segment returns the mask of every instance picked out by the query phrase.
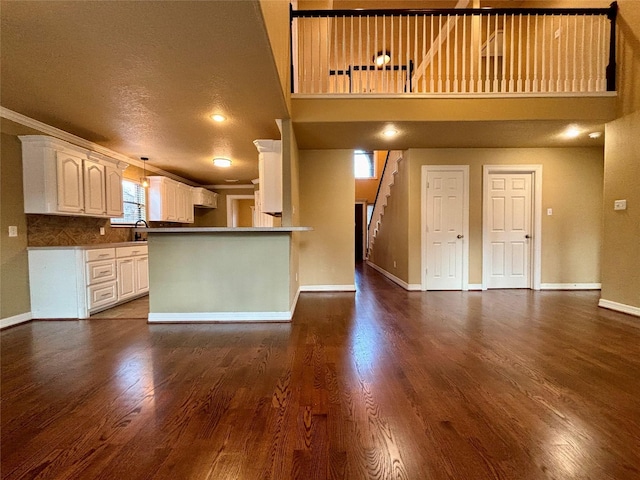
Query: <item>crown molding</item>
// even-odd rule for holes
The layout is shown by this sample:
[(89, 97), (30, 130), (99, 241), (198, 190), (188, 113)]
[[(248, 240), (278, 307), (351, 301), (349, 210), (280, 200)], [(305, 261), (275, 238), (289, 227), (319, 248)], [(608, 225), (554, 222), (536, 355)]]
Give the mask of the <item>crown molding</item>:
[(147, 172), (155, 173), (192, 186), (202, 186), (197, 183), (148, 164), (147, 162), (132, 158), (72, 134), (24, 115), (1, 106), (0, 107), (0, 117), (39, 131), (56, 138), (66, 141), (75, 145), (126, 163), (138, 167), (142, 169), (145, 163)]
[(224, 184), (216, 184), (212, 185), (204, 185), (205, 188), (214, 189), (214, 190), (235, 189), (249, 189), (254, 190), (254, 185), (250, 184), (227, 185)]

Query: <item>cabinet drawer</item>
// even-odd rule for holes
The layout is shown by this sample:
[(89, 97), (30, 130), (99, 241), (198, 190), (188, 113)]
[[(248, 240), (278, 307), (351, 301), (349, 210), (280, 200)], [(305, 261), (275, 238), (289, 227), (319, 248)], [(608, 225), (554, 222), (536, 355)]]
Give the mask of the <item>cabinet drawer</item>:
[(117, 302), (117, 285), (116, 281), (109, 282), (91, 286), (88, 287), (88, 294), (89, 310), (92, 311), (98, 308), (110, 305)]
[(104, 248), (102, 249), (93, 249), (85, 251), (85, 258), (87, 262), (95, 261), (100, 260), (106, 260), (115, 258), (115, 248)]
[(121, 258), (142, 255), (147, 255), (148, 249), (147, 244), (143, 244), (139, 245), (130, 246), (122, 247), (116, 247), (116, 257)]
[(87, 284), (92, 285), (112, 280), (116, 280), (116, 265), (115, 260), (105, 260), (107, 261), (90, 262), (86, 264), (87, 272)]

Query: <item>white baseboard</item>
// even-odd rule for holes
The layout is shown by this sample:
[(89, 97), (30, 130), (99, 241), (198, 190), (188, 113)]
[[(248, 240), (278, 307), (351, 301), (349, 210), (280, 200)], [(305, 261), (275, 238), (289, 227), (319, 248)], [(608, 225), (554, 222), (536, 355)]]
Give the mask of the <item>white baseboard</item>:
[(482, 291), (483, 289), (482, 284), (468, 284), (468, 290), (471, 291)]
[(355, 292), (356, 288), (354, 284), (346, 285), (304, 285), (300, 287), (300, 291), (305, 292)]
[(640, 317), (640, 307), (636, 307), (604, 299), (601, 298), (598, 303), (599, 306), (605, 308), (616, 311), (636, 316)]
[(282, 312), (196, 312), (174, 313), (149, 313), (148, 318), (148, 323), (215, 323), (238, 322), (290, 322), (292, 318), (292, 313), (284, 311)]
[(300, 294), (301, 290), (299, 286), (298, 289), (295, 295), (293, 300), (292, 300), (289, 313), (290, 313), (290, 319), (292, 319)]
[(0, 329), (2, 329), (30, 321), (33, 317), (31, 312), (24, 313), (5, 318), (0, 319)]
[(397, 277), (384, 269), (368, 260), (367, 259), (366, 263), (384, 276), (400, 286), (406, 290), (411, 291), (421, 291), (422, 289), (421, 284), (410, 284)]
[(539, 286), (541, 290), (601, 290), (601, 283), (543, 283)]

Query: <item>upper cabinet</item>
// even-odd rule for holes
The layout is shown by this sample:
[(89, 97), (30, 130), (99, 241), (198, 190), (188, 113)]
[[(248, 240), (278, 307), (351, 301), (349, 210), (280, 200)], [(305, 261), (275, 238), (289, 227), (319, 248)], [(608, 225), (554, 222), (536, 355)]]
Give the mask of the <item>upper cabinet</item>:
[(128, 164), (73, 145), (67, 142), (52, 137), (37, 135), (19, 136), (22, 143), (23, 177), (25, 213), (68, 215), (102, 217), (112, 217), (121, 216), (123, 212), (122, 197), (122, 173)]
[(255, 140), (254, 143), (259, 153), (259, 164), (260, 206), (263, 213), (278, 216), (282, 215), (283, 195), (281, 140)]
[(207, 208), (217, 208), (217, 202), (218, 194), (216, 193), (201, 187), (193, 188), (193, 200), (194, 206), (198, 207)]
[(149, 220), (154, 221), (185, 223), (193, 223), (194, 219), (193, 188), (187, 185), (162, 176), (151, 176), (149, 179)]

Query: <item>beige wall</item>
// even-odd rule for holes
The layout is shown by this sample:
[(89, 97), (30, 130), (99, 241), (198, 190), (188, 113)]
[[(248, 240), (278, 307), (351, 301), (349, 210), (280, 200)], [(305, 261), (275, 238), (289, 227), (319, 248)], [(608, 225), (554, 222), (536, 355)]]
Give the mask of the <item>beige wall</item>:
[(637, 0), (618, 0), (619, 11), (617, 23), (618, 29), (617, 60), (618, 117), (640, 110), (640, 54), (640, 6)]
[[(600, 283), (600, 256), (602, 232), (602, 210), (603, 154), (600, 148), (578, 148), (542, 149), (410, 149), (401, 168), (408, 169), (407, 239), (402, 238), (401, 231), (404, 227), (403, 212), (397, 208), (394, 199), (398, 189), (404, 197), (402, 178), (393, 187), (389, 213), (383, 217), (385, 222), (392, 221), (389, 229), (385, 224), (380, 232), (391, 231), (393, 240), (389, 245), (376, 241), (374, 249), (376, 263), (410, 284), (421, 284), (421, 166), (426, 165), (470, 165), (469, 260), (469, 284), (482, 284), (482, 165), (527, 164), (539, 164), (543, 166), (542, 269), (542, 283)], [(393, 271), (390, 255), (396, 257), (398, 268)], [(553, 208), (553, 216), (545, 215), (548, 208)], [(384, 247), (389, 253), (379, 252), (378, 247)], [(406, 270), (402, 265), (406, 254)], [(401, 251), (406, 247), (407, 253)], [(392, 220), (399, 215), (400, 219)]]
[[(299, 176), (299, 158), (300, 154), (291, 120), (287, 119), (282, 121), (283, 172), (283, 211), (281, 220), (283, 226), (300, 226), (300, 199)], [(300, 265), (300, 236), (306, 233), (292, 232), (291, 236), (290, 259), (290, 301), (293, 302), (297, 295), (300, 285), (300, 277), (299, 273)]]
[(376, 173), (375, 178), (369, 179), (355, 179), (355, 199), (365, 201), (370, 204), (374, 204), (378, 188), (383, 171), (384, 165), (388, 151), (374, 151), (375, 159), (375, 163)]
[[(640, 189), (637, 182), (640, 177), (640, 163), (638, 155), (640, 151), (640, 92), (638, 88), (640, 80), (640, 10), (636, 0), (620, 0), (618, 22), (618, 50), (617, 65), (618, 113), (620, 118), (606, 125), (605, 138), (604, 209), (603, 221), (604, 229), (602, 264), (602, 299), (640, 309)], [(613, 202), (618, 199), (627, 199), (627, 211), (613, 211)]]
[(260, 0), (260, 5), (269, 40), (273, 54), (285, 101), (290, 112), (290, 64), (289, 60), (290, 56), (289, 9), (289, 0)]
[(299, 161), (300, 199), (300, 225), (312, 227), (313, 231), (300, 233), (300, 286), (327, 285), (354, 286), (354, 183), (352, 150), (301, 150)]
[[(605, 164), (604, 197), (604, 245), (602, 257), (602, 298), (609, 301), (640, 308), (640, 137), (640, 110), (606, 125)], [(627, 199), (627, 210), (613, 211), (614, 200)]]
[[(21, 146), (19, 139), (14, 135), (2, 133), (0, 143), (0, 236), (0, 257), (1, 261), (0, 282), (0, 318), (6, 318), (30, 312), (30, 299), (28, 278), (27, 239), (27, 225), (23, 200)], [(18, 237), (8, 237), (8, 226), (18, 226)]]
[(409, 176), (408, 153), (404, 151), (403, 158), (398, 165), (398, 172), (394, 176), (394, 182), (391, 188), (390, 194), (379, 231), (369, 255), (369, 260), (402, 280), (406, 281), (409, 276), (409, 251), (408, 247), (409, 217)]

